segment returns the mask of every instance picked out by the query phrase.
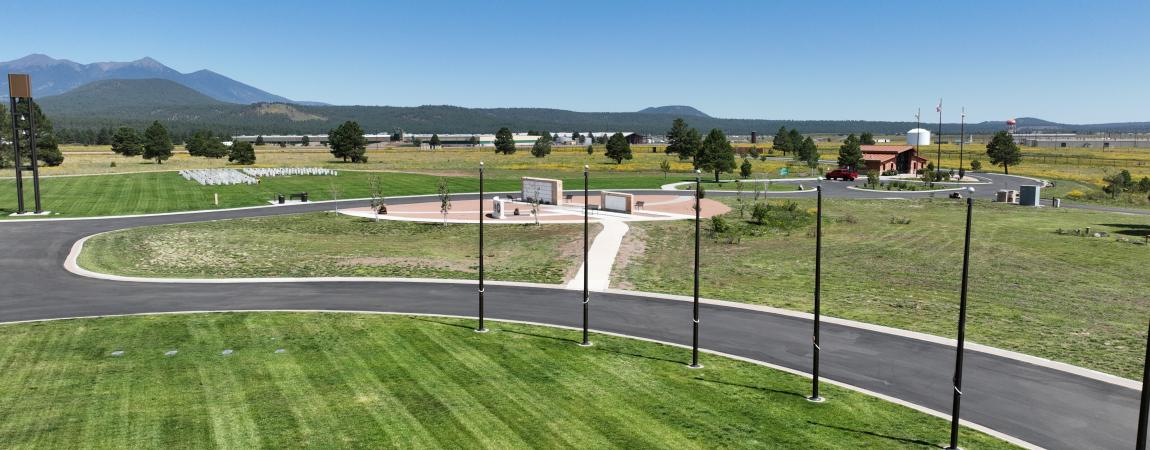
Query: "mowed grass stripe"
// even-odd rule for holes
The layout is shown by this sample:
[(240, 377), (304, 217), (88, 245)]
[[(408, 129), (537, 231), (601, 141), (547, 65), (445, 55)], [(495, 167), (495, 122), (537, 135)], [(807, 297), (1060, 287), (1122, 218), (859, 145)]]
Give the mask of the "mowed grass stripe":
[[(546, 386), (550, 394), (563, 400), (550, 402), (550, 406), (561, 409), (559, 413), (578, 419), (583, 423), (596, 430), (595, 441), (605, 441), (616, 447), (625, 448), (655, 448), (665, 441), (650, 438), (656, 435), (666, 435), (664, 423), (654, 423), (650, 418), (646, 409), (636, 408), (629, 400), (627, 395), (606, 395), (601, 386), (619, 386), (621, 381), (597, 371), (590, 364), (590, 360), (604, 355), (596, 349), (580, 349), (573, 353), (568, 349), (562, 351), (549, 347), (529, 347), (517, 352), (501, 354), (500, 359), (526, 368), (519, 377), (531, 376), (533, 386)], [(587, 368), (577, 371), (556, 370), (561, 366), (561, 361), (572, 362)], [(554, 339), (560, 346), (566, 344), (576, 348), (576, 341), (544, 335), (534, 335), (548, 339)], [(525, 339), (525, 335), (513, 330), (496, 329), (510, 339)], [(678, 447), (689, 444), (685, 438), (675, 442)]]
[[(479, 398), (484, 402), (525, 440), (541, 447), (579, 447), (590, 448), (607, 446), (610, 442), (565, 408), (559, 403), (549, 403), (537, 384), (523, 381), (525, 377), (535, 378), (533, 373), (511, 373), (479, 349), (461, 344), (455, 333), (421, 332), (418, 338), (436, 346), (436, 350), (453, 354), (462, 369), (442, 368), (460, 384), (471, 383)], [(549, 392), (547, 396), (554, 396), (556, 392)], [(547, 363), (555, 363), (547, 357)]]
[[(463, 422), (466, 418), (456, 417), (455, 407), (459, 407), (461, 415), (464, 411), (469, 415), (476, 410), (468, 405), (454, 405), (448, 397), (449, 393), (427, 388), (417, 380), (427, 376), (422, 370), (427, 361), (421, 358), (407, 358), (408, 352), (392, 344), (380, 349), (373, 344), (377, 351), (374, 357), (367, 359), (372, 371), (387, 375), (384, 384), (395, 390), (397, 399), (422, 427), (428, 430), (434, 430), (432, 436), (441, 448), (452, 448), (474, 446), (479, 440), (479, 436)], [(371, 342), (385, 342), (390, 343), (403, 337), (398, 334), (373, 328), (367, 332)]]
[[(211, 421), (214, 444), (217, 448), (253, 448), (263, 445), (259, 428), (251, 409), (269, 409), (268, 414), (260, 416), (267, 430), (277, 429), (285, 430), (289, 440), (280, 442), (297, 441), (298, 428), (293, 420), (277, 422), (268, 418), (275, 416), (284, 402), (279, 393), (267, 388), (268, 383), (240, 383), (233, 364), (241, 364), (235, 361), (235, 356), (225, 357), (216, 352), (213, 359), (211, 348), (221, 353), (228, 345), (213, 321), (194, 321), (189, 324), (194, 342), (201, 350), (195, 353), (198, 357), (195, 364), (205, 396)], [(251, 386), (258, 391), (248, 393), (246, 386)], [(254, 381), (265, 381), (258, 378), (250, 378)], [(269, 435), (284, 437), (281, 433)], [(259, 374), (245, 373), (250, 377)]]
[[(339, 438), (346, 437), (338, 415), (330, 405), (328, 400), (333, 398), (329, 389), (329, 383), (318, 383), (313, 379), (312, 368), (330, 373), (330, 361), (323, 357), (324, 353), (309, 352), (301, 354), (280, 354), (259, 367), (258, 371), (261, 378), (266, 377), (277, 390), (276, 395), (284, 398), (284, 409), (276, 414), (291, 414), (297, 427), (300, 440), (294, 445), (309, 446), (320, 446), (335, 445)], [(268, 347), (244, 348), (241, 358), (252, 352), (274, 352), (272, 342), (267, 341)], [(254, 325), (247, 321), (244, 326), (251, 332)], [(260, 333), (252, 332), (250, 338), (254, 341)], [(313, 324), (305, 324), (310, 328)]]
[[(529, 446), (531, 441), (530, 436), (524, 436), (502, 417), (498, 413), (498, 407), (492, 409), (491, 400), (502, 401), (498, 398), (482, 397), (474, 391), (477, 380), (456, 380), (451, 377), (451, 372), (459, 367), (450, 368), (439, 366), (438, 361), (449, 362), (453, 367), (459, 362), (453, 354), (451, 360), (431, 359), (424, 361), (417, 365), (407, 364), (402, 366), (411, 378), (427, 392), (433, 392), (437, 395), (451, 400), (443, 403), (457, 424), (467, 430), (477, 440), (472, 444), (484, 447), (504, 446), (518, 448)], [(422, 354), (438, 351), (428, 341), (411, 337), (411, 332), (422, 334), (419, 329), (410, 331), (401, 339), (391, 329), (379, 331), (398, 347), (408, 354)], [(468, 411), (466, 417), (455, 414), (463, 409)], [(468, 445), (465, 441), (456, 445)]]

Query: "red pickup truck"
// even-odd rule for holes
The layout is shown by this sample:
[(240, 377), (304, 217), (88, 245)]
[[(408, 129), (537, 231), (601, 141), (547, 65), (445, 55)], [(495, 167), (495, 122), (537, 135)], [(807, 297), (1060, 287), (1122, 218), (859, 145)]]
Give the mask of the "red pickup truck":
[(859, 175), (857, 171), (849, 168), (838, 168), (826, 173), (824, 178), (828, 180), (833, 180), (837, 179), (845, 181), (853, 181), (858, 178)]

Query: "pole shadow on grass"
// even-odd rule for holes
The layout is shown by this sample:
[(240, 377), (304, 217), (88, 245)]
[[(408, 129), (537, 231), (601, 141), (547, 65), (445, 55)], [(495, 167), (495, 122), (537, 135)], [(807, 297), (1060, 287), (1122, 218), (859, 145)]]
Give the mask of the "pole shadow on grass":
[[(594, 347), (595, 351), (605, 352), (619, 355), (645, 359), (653, 361), (664, 362), (679, 365), (684, 364), (684, 361), (634, 353), (626, 352), (600, 347)], [(533, 333), (529, 332), (505, 329), (501, 329), (500, 332), (546, 339), (568, 343), (577, 344), (582, 341), (579, 340)], [(409, 318), (416, 320), (442, 325), (474, 330), (471, 326), (463, 324), (453, 323), (432, 318), (415, 316)]]
[(932, 448), (944, 448), (941, 445), (919, 439), (907, 438), (887, 435), (865, 430), (860, 430), (833, 425), (824, 424), (808, 420), (808, 424), (850, 433), (866, 435), (907, 444), (912, 444)]
[(464, 324), (447, 322), (447, 321), (438, 320), (425, 317), (409, 316), (410, 319), (442, 325), (456, 327), (471, 330), (475, 330), (472, 326)]
[(766, 387), (741, 384), (718, 380), (708, 379), (696, 376), (694, 380), (710, 383), (719, 384), (736, 387), (761, 391), (763, 392), (793, 396), (803, 398), (807, 398), (806, 394), (770, 388)]
[(1098, 226), (1103, 226), (1115, 228), (1121, 229), (1113, 232), (1119, 234), (1129, 236), (1141, 237), (1150, 235), (1150, 225), (1140, 224), (1120, 224), (1109, 223), (1105, 224), (1098, 224)]

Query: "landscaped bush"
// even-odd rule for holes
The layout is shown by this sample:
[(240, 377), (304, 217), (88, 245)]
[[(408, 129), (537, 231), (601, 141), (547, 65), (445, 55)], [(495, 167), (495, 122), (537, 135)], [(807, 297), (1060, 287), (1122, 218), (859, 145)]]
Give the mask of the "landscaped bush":
[(1086, 197), (1086, 194), (1080, 190), (1076, 189), (1071, 191), (1066, 194), (1067, 198), (1074, 200), (1080, 200)]
[(728, 232), (731, 228), (730, 224), (721, 216), (713, 216), (711, 219), (711, 232), (716, 235)]
[(804, 210), (799, 210), (798, 204), (792, 201), (773, 204), (769, 203), (756, 203), (752, 210), (752, 223), (775, 230), (788, 231), (813, 224), (814, 214)]

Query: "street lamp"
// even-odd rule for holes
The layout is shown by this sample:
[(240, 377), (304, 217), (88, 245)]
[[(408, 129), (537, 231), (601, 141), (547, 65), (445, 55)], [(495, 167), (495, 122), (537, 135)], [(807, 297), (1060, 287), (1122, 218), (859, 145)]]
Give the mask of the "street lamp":
[(1143, 387), (1142, 385), (1136, 450), (1147, 450), (1148, 417), (1150, 414), (1150, 330), (1147, 331), (1147, 345), (1146, 356), (1144, 360)]
[(806, 399), (816, 403), (826, 401), (819, 394), (819, 373), (820, 339), (821, 299), (821, 248), (822, 234), (821, 230), (822, 222), (822, 185), (816, 186), (817, 192), (816, 246), (814, 294), (814, 315), (812, 340), (813, 350), (812, 377), (812, 394)]
[(484, 214), (484, 164), (481, 160), (479, 170), (479, 239), (478, 298), (479, 303), (478, 308), (478, 327), (474, 330), (480, 333), (484, 333), (488, 331), (484, 324)]
[(955, 368), (953, 382), (952, 415), (950, 439), (949, 445), (945, 450), (958, 450), (958, 435), (959, 429), (964, 350), (968, 284), (973, 199), (974, 187), (968, 187), (965, 236), (960, 297), (960, 313), (959, 318)]
[(582, 304), (583, 308), (583, 337), (582, 342), (578, 345), (585, 346), (591, 346), (592, 344), (589, 340), (588, 329), (589, 289), (589, 264), (588, 241), (589, 215), (589, 198), (588, 183), (589, 165), (584, 165), (584, 216), (583, 239), (583, 300)]
[(699, 287), (700, 265), (700, 233), (701, 189), (701, 171), (696, 168), (695, 201), (695, 225), (694, 270), (693, 303), (693, 329), (692, 362), (688, 367), (695, 369), (704, 367), (698, 361), (699, 319)]

